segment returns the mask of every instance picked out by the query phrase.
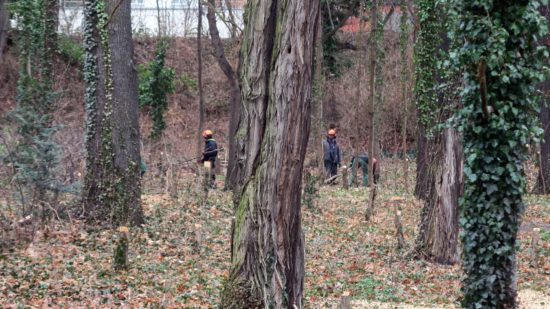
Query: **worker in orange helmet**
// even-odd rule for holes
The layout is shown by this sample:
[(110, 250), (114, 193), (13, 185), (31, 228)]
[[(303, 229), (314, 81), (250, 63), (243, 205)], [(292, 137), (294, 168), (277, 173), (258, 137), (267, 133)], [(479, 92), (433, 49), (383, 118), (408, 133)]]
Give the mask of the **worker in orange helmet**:
[(336, 130), (331, 128), (328, 132), (326, 139), (323, 140), (324, 163), (325, 171), (325, 175), (327, 179), (337, 175), (337, 170), (340, 165), (341, 159), (340, 149), (337, 143), (336, 138)]
[(215, 167), (218, 151), (218, 147), (216, 142), (213, 138), (213, 132), (210, 130), (205, 130), (202, 134), (205, 141), (205, 146), (200, 163), (203, 163), (207, 161), (211, 161), (211, 182), (210, 184), (212, 188), (216, 188), (215, 179), (216, 179), (215, 172)]

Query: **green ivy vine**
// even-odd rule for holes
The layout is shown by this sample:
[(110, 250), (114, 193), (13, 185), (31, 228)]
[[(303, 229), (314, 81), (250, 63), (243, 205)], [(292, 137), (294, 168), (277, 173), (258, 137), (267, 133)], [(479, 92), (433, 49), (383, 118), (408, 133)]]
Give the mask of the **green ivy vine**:
[(438, 10), (438, 0), (420, 0), (415, 2), (418, 23), (419, 27), (417, 41), (414, 48), (415, 84), (414, 89), (416, 104), (418, 112), (417, 116), (421, 124), (430, 132), (433, 126), (437, 124), (437, 83), (436, 79), (437, 73), (437, 62), (438, 64), (437, 50), (441, 43), (441, 39), (440, 35), (442, 28), (438, 17), (440, 13)]
[(522, 197), (525, 192), (525, 182), (523, 163), (527, 155), (527, 144), (541, 133), (537, 121), (538, 105), (535, 94), (535, 85), (544, 79), (542, 63), (549, 52), (535, 44), (538, 39), (547, 34), (548, 30), (544, 20), (538, 12), (539, 1), (506, 1), (452, 0), (450, 16), (456, 23), (456, 28), (449, 33), (451, 41), (462, 42), (450, 55), (455, 68), (463, 70), (462, 108), (458, 115), (464, 140), (465, 172), (464, 197), (461, 202), (461, 217), (463, 252), (463, 264), (466, 275), (463, 281), (463, 307), (468, 308), (517, 308), (515, 284), (517, 236), (525, 206)]
[(150, 137), (154, 140), (158, 140), (166, 127), (166, 123), (164, 118), (164, 114), (168, 108), (168, 101), (167, 96), (175, 91), (174, 83), (175, 69), (165, 67), (166, 54), (169, 47), (168, 42), (163, 38), (157, 45), (155, 53), (155, 58), (147, 66), (143, 65), (139, 65), (139, 99), (140, 107), (149, 109), (151, 117), (153, 121), (153, 126)]

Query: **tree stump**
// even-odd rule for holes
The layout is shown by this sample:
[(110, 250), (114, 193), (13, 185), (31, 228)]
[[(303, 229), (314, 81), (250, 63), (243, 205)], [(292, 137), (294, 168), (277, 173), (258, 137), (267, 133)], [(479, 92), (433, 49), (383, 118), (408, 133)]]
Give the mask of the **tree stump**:
[(348, 296), (342, 296), (342, 297), (339, 304), (338, 309), (349, 309), (353, 308), (351, 306), (350, 297)]
[(345, 166), (343, 166), (342, 169), (342, 185), (344, 190), (348, 190), (349, 189), (348, 176), (348, 168)]
[(116, 243), (116, 246), (114, 250), (113, 265), (115, 270), (126, 270), (128, 267), (128, 238), (129, 230), (127, 226), (122, 226), (118, 228), (118, 239)]
[(398, 197), (394, 198), (392, 198), (392, 202), (394, 207), (394, 221), (396, 229), (397, 247), (400, 250), (404, 248), (405, 244), (404, 234), (403, 229), (401, 218), (401, 205), (402, 199)]
[(539, 254), (538, 243), (540, 239), (540, 228), (533, 228), (531, 240), (531, 245), (529, 249), (529, 263), (530, 267), (534, 268), (538, 268), (539, 266)]

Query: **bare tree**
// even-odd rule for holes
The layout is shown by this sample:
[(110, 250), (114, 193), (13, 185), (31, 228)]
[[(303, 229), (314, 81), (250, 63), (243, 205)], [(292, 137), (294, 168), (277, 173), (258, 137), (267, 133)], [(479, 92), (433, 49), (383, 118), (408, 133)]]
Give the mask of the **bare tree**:
[(301, 187), (303, 164), (309, 135), (313, 58), (319, 1), (290, 0), (286, 1), (267, 0), (248, 2), (248, 14), (241, 52), (242, 67), (241, 78), (243, 106), (247, 111), (247, 117), (243, 119), (246, 129), (246, 142), (245, 181), (237, 206), (232, 235), (232, 267), (222, 295), (221, 307), (226, 308), (302, 308), (304, 277), (304, 237), (301, 225)]
[(209, 25), (211, 41), (216, 59), (220, 68), (227, 78), (230, 88), (230, 114), (231, 116), (229, 124), (229, 145), (228, 149), (229, 157), (225, 187), (226, 190), (236, 189), (238, 183), (237, 178), (237, 174), (235, 170), (237, 158), (236, 147), (236, 137), (241, 110), (241, 95), (236, 72), (232, 67), (226, 57), (223, 43), (220, 38), (218, 29), (216, 23), (215, 4), (215, 0), (208, 0), (208, 6), (207, 17)]
[(200, 157), (202, 153), (202, 146), (203, 142), (202, 133), (204, 125), (204, 120), (205, 116), (204, 111), (204, 98), (203, 91), (202, 68), (202, 14), (203, 16), (202, 7), (202, 0), (198, 0), (198, 15), (197, 38), (197, 46), (198, 68), (197, 72), (198, 76), (198, 83), (199, 105), (199, 121), (197, 139), (197, 157)]

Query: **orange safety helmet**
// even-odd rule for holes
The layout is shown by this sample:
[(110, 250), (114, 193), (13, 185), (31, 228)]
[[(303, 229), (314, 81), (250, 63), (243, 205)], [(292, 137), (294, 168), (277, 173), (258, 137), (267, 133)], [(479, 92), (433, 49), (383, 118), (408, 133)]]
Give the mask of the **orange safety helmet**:
[(331, 128), (328, 132), (328, 135), (331, 136), (336, 136), (336, 130), (332, 129)]
[(213, 135), (213, 132), (210, 130), (206, 130), (204, 131), (203, 131), (202, 135), (205, 139), (206, 138)]

